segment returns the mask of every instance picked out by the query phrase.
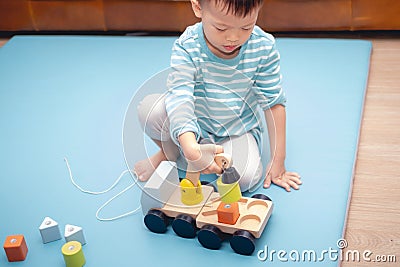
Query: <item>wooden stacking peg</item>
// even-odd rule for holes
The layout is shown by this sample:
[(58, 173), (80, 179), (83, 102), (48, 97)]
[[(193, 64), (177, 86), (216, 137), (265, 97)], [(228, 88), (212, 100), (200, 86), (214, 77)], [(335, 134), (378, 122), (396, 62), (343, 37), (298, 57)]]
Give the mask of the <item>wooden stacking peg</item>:
[(70, 241), (63, 245), (62, 249), (62, 252), (66, 266), (67, 267), (81, 267), (85, 265), (86, 261), (82, 250), (82, 246), (80, 242), (76, 241)]

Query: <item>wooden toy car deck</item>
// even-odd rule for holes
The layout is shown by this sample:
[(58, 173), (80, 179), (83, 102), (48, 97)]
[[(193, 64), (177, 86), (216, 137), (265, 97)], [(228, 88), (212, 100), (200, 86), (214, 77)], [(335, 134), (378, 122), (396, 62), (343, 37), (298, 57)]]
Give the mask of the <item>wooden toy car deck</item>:
[(216, 226), (224, 233), (233, 234), (237, 229), (245, 230), (253, 234), (256, 239), (260, 237), (273, 210), (273, 205), (272, 201), (267, 200), (243, 197), (239, 201), (239, 210), (240, 216), (234, 225), (227, 224), (218, 222), (217, 212), (217, 208), (221, 202), (219, 196), (219, 194), (214, 192), (211, 196), (209, 200), (205, 205), (196, 219), (196, 224), (198, 228), (200, 228), (205, 225), (210, 224)]
[(203, 207), (208, 201), (209, 198), (214, 191), (214, 189), (212, 186), (202, 185), (202, 190), (204, 198), (199, 204), (191, 206), (186, 205), (182, 203), (181, 198), (181, 194), (180, 187), (177, 187), (163, 207), (161, 209), (167, 216), (171, 217), (175, 217), (181, 214), (185, 214), (189, 215), (193, 218), (196, 219), (196, 218)]
[(223, 232), (229, 234), (233, 234), (237, 229), (245, 230), (253, 234), (255, 238), (259, 238), (261, 235), (273, 210), (273, 202), (268, 200), (243, 197), (239, 200), (239, 210), (240, 216), (234, 225), (227, 224), (218, 222), (217, 211), (217, 206), (221, 203), (219, 194), (213, 190), (213, 187), (209, 186), (202, 186), (204, 197), (203, 201), (197, 205), (189, 206), (182, 203), (180, 197), (180, 188), (178, 187), (173, 193), (165, 205), (160, 210), (170, 217), (176, 217), (180, 214), (185, 214), (189, 215), (196, 220), (196, 226), (200, 228), (205, 225), (210, 224), (216, 226)]

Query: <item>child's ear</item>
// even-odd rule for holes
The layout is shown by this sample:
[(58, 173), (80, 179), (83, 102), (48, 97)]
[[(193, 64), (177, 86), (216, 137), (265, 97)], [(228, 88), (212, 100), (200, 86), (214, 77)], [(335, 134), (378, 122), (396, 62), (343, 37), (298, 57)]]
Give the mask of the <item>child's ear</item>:
[(191, 0), (191, 2), (192, 8), (194, 13), (197, 18), (201, 18), (202, 16), (201, 8), (200, 4), (198, 0)]

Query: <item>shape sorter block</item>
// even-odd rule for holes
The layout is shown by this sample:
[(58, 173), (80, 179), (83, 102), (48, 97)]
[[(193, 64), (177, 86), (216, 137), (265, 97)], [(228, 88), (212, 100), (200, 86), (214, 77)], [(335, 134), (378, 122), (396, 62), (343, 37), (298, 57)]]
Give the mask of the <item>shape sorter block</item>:
[(162, 208), (176, 189), (179, 188), (179, 178), (176, 163), (168, 161), (162, 161), (152, 175), (143, 188), (141, 199), (141, 204), (143, 215), (146, 215), (149, 210), (153, 208)]
[(217, 212), (218, 222), (228, 224), (234, 225), (238, 219), (240, 215), (239, 213), (239, 209), (238, 202), (227, 204), (223, 202), (221, 202), (217, 208)]
[(65, 227), (65, 235), (64, 233), (65, 241), (68, 242), (73, 241), (77, 241), (83, 245), (86, 244), (85, 238), (83, 233), (83, 229), (81, 227), (67, 224)]
[(77, 241), (71, 241), (64, 244), (61, 250), (63, 255), (66, 267), (80, 267), (84, 266), (86, 262), (82, 249), (82, 244)]
[(49, 217), (45, 217), (45, 218), (39, 227), (39, 229), (42, 239), (43, 243), (47, 243), (61, 239), (61, 235), (58, 223)]
[(28, 252), (28, 248), (25, 239), (23, 235), (13, 235), (11, 236), (7, 236), (7, 237), (4, 243), (3, 247), (7, 256), (9, 262), (24, 261), (26, 257)]

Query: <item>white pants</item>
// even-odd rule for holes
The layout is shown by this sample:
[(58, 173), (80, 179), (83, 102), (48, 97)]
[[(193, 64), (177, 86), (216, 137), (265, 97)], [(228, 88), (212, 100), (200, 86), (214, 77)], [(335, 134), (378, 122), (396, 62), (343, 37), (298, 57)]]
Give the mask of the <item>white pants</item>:
[[(250, 189), (259, 182), (262, 176), (263, 168), (257, 143), (253, 135), (249, 133), (247, 133), (241, 136), (235, 136), (227, 139), (220, 143), (224, 148), (224, 152), (232, 155), (233, 165), (240, 175), (239, 184), (242, 192)], [(168, 159), (172, 161), (177, 161), (179, 154), (179, 147), (172, 141), (169, 131), (169, 122), (165, 107), (164, 96), (160, 94), (147, 95), (139, 104), (138, 109), (138, 114), (139, 120), (144, 131), (151, 139), (160, 141)]]

